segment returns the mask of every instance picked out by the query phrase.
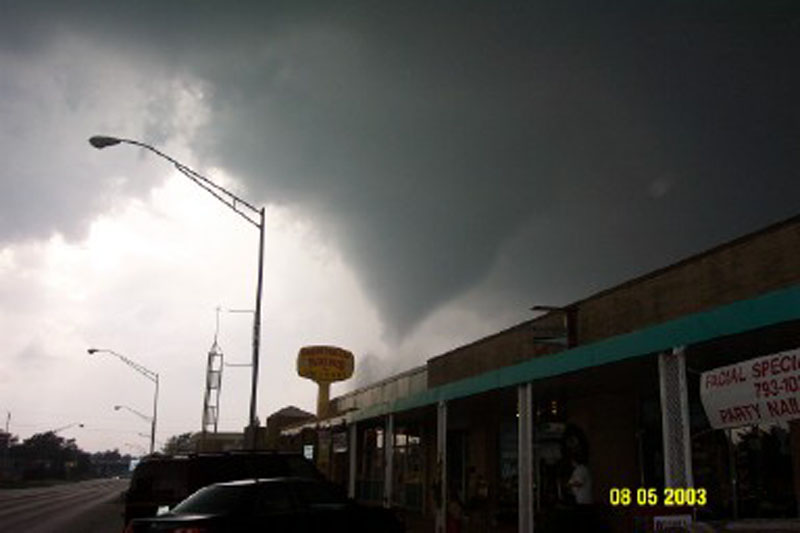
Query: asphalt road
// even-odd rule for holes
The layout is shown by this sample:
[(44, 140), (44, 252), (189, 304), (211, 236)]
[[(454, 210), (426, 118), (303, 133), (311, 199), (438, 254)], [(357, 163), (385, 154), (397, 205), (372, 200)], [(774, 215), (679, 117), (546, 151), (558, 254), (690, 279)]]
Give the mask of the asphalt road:
[(7, 532), (34, 533), (120, 533), (123, 528), (121, 515), (122, 509), (121, 493), (128, 488), (128, 480), (101, 479), (42, 488), (18, 489), (0, 489), (0, 531)]

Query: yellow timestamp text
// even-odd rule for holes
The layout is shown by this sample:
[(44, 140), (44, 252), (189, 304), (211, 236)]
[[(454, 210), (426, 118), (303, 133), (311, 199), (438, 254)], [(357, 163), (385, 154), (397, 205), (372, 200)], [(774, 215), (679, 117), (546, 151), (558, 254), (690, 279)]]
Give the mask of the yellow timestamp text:
[(640, 487), (635, 489), (627, 488), (611, 488), (609, 492), (609, 502), (611, 506), (705, 506), (707, 502), (707, 491), (703, 488), (667, 488), (661, 489)]

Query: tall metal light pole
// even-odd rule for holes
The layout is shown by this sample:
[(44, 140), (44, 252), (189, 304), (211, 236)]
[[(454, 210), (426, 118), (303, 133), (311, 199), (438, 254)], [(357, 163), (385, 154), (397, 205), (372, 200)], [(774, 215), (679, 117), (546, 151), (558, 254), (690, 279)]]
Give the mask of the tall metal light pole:
[(135, 140), (106, 136), (94, 136), (89, 139), (90, 144), (97, 149), (101, 149), (123, 143), (143, 148), (170, 162), (180, 172), (200, 186), (259, 229), (259, 250), (256, 295), (252, 341), (252, 368), (251, 391), (249, 414), (249, 422), (252, 439), (251, 445), (254, 449), (256, 445), (256, 430), (258, 426), (256, 410), (259, 367), (261, 308), (263, 277), (264, 244), (265, 226), (265, 207), (258, 208), (179, 162), (173, 158), (150, 145)]
[(154, 451), (156, 430), (157, 424), (157, 409), (159, 390), (159, 374), (150, 370), (143, 366), (112, 350), (106, 349), (89, 348), (87, 351), (90, 355), (97, 353), (106, 353), (115, 356), (130, 367), (150, 380), (155, 384), (155, 388), (153, 404), (153, 414), (151, 422), (150, 451), (151, 455)]

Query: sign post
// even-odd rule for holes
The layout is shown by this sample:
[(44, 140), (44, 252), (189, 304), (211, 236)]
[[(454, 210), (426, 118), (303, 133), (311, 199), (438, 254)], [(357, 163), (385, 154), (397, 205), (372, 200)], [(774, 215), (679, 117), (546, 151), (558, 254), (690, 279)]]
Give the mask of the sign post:
[(330, 346), (307, 346), (300, 349), (297, 360), (297, 371), (300, 376), (310, 379), (318, 384), (319, 388), (317, 406), (317, 418), (324, 418), (328, 413), (328, 406), (330, 391), (330, 383), (345, 380), (352, 376), (354, 368), (354, 358), (352, 353), (341, 348)]

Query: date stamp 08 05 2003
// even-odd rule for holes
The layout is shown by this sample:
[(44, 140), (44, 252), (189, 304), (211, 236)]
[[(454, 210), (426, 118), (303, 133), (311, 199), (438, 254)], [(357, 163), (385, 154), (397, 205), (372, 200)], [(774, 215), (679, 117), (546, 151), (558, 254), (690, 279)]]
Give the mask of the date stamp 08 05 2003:
[(695, 506), (704, 506), (707, 502), (707, 491), (703, 488), (667, 488), (661, 489), (640, 487), (635, 489), (625, 488), (611, 488), (609, 492), (609, 502), (611, 506)]

